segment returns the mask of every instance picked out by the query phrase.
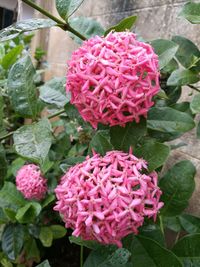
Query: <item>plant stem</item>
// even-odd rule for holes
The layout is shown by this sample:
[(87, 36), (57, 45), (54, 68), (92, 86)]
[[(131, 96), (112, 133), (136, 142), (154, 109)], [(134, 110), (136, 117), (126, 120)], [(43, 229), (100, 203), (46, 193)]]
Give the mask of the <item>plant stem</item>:
[(44, 15), (48, 17), (57, 23), (57, 26), (64, 30), (65, 30), (69, 31), (78, 37), (83, 40), (86, 40), (87, 38), (70, 26), (69, 23), (64, 22), (66, 21), (61, 20), (58, 18), (54, 16), (44, 9), (30, 0), (22, 0), (22, 2), (26, 3), (28, 5), (38, 11)]
[(13, 135), (14, 131), (13, 131), (9, 133), (1, 137), (0, 136), (0, 141), (1, 141)]
[(181, 232), (178, 232), (176, 237), (174, 245), (175, 244), (176, 244), (179, 239), (180, 235)]
[(188, 87), (190, 87), (192, 89), (197, 90), (195, 91), (200, 92), (200, 90), (196, 87), (192, 85), (189, 84)]
[(64, 113), (65, 113), (65, 109), (62, 109), (52, 114), (47, 117), (49, 119), (56, 117)]
[(161, 214), (159, 217), (160, 224), (160, 228), (163, 235), (164, 235), (164, 228)]
[(81, 245), (80, 248), (80, 267), (83, 267), (83, 245)]

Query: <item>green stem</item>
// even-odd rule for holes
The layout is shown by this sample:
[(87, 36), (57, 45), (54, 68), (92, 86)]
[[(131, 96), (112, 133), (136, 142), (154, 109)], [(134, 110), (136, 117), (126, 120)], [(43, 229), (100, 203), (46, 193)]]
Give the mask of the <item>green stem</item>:
[(192, 85), (189, 84), (188, 87), (190, 87), (192, 89), (197, 90), (195, 91), (200, 92), (200, 90), (196, 87)]
[(1, 141), (8, 138), (9, 137), (13, 135), (14, 131), (13, 131), (9, 133), (1, 137), (0, 136), (0, 141)]
[(49, 119), (56, 117), (64, 113), (65, 113), (65, 109), (62, 109), (52, 114), (47, 117)]
[(159, 218), (160, 224), (160, 228), (163, 235), (164, 235), (164, 229), (162, 217), (160, 214)]
[(83, 245), (81, 245), (80, 248), (80, 267), (83, 267)]
[(69, 31), (78, 37), (83, 40), (86, 40), (87, 38), (70, 26), (69, 23), (64, 22), (66, 21), (61, 20), (58, 18), (54, 16), (47, 11), (36, 4), (30, 0), (22, 0), (22, 2), (26, 3), (28, 5), (38, 11), (42, 14), (48, 17), (57, 23), (57, 26), (63, 29), (64, 30)]
[(179, 239), (180, 235), (181, 232), (178, 232), (175, 240), (175, 245)]

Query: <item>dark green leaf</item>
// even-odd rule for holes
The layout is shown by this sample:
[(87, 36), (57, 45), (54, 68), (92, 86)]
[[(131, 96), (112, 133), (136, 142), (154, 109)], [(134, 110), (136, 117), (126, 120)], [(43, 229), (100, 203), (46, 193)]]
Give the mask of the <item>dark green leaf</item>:
[(172, 108), (182, 112), (184, 112), (188, 114), (193, 117), (190, 107), (190, 102), (183, 102), (179, 103), (176, 103), (171, 105)]
[(138, 237), (133, 238), (133, 240), (129, 246), (129, 249), (132, 253), (131, 260), (132, 258), (132, 267), (140, 267), (145, 266), (152, 267), (182, 267), (182, 265), (180, 261), (176, 255), (169, 250), (161, 246), (155, 241), (149, 238), (140, 236), (136, 236)]
[(0, 142), (0, 185), (2, 185), (3, 181), (3, 180), (5, 177), (7, 173), (7, 165), (6, 154), (3, 146)]
[(159, 63), (160, 69), (162, 69), (172, 60), (176, 53), (178, 49), (178, 45), (175, 43), (169, 40), (162, 39), (158, 39), (153, 41), (152, 40), (151, 44), (153, 47), (155, 51), (155, 52), (159, 57)]
[(24, 206), (27, 202), (26, 201), (23, 197), (21, 193), (17, 190), (15, 185), (13, 183), (9, 182), (5, 182), (4, 186), (3, 187), (0, 192), (0, 207), (3, 208), (9, 208), (15, 211), (16, 211), (20, 208)]
[(83, 2), (85, 0), (56, 0), (56, 7), (59, 14), (66, 22), (68, 18), (68, 17), (72, 15), (79, 7)]
[(68, 96), (66, 95), (65, 82), (65, 78), (53, 78), (53, 79), (47, 82), (42, 86), (40, 88), (40, 96), (39, 96), (41, 100), (48, 104), (52, 104), (60, 108), (64, 107), (65, 104), (70, 101), (70, 97), (68, 94)]
[(200, 265), (200, 245), (199, 247), (200, 241), (200, 234), (192, 234), (185, 236), (176, 243), (172, 250), (178, 257), (182, 259), (183, 262), (185, 267), (199, 267)]
[(148, 163), (148, 170), (151, 171), (152, 171), (159, 167), (163, 165), (167, 158), (169, 154), (170, 150), (169, 146), (166, 145), (161, 143), (156, 142), (153, 140), (148, 140), (146, 141), (135, 149), (134, 154), (140, 158), (144, 158)]
[(23, 126), (16, 131), (13, 136), (14, 140), (14, 146), (16, 151), (19, 155), (32, 161), (38, 163), (43, 164), (48, 154), (52, 141), (51, 127), (49, 122), (47, 119), (43, 119), (36, 123), (31, 125), (27, 125)]
[(44, 261), (35, 267), (51, 267), (48, 260), (46, 260)]
[(104, 35), (106, 36), (109, 32), (113, 31), (113, 30), (117, 32), (122, 32), (128, 30), (126, 29), (130, 30), (133, 26), (135, 23), (137, 19), (137, 16), (129, 16), (131, 17), (127, 17), (122, 20), (117, 24), (113, 26), (106, 30)]
[(185, 160), (176, 164), (170, 169), (168, 171), (160, 181), (159, 186), (161, 189), (163, 193), (161, 199), (165, 204), (161, 211), (163, 215), (170, 216), (179, 215), (187, 206), (188, 205), (188, 201), (190, 198), (194, 190), (195, 186), (194, 175), (195, 177), (196, 170), (194, 166), (190, 161)]
[(101, 247), (101, 245), (97, 242), (96, 241), (84, 240), (79, 237), (76, 237), (72, 235), (72, 236), (69, 237), (70, 244), (71, 243), (72, 243), (76, 244), (80, 246), (84, 246), (90, 249), (94, 249), (95, 250)]
[(38, 216), (41, 211), (42, 208), (40, 204), (35, 202), (31, 202), (29, 203), (28, 203), (17, 211), (16, 218), (19, 223), (29, 223), (33, 222), (36, 217)]
[(167, 81), (167, 85), (170, 86), (181, 86), (189, 84), (191, 84), (195, 83), (199, 81), (199, 74), (190, 70), (184, 69), (179, 69), (174, 71), (173, 71)]
[(200, 120), (197, 125), (197, 129), (196, 134), (197, 134), (197, 138), (200, 139)]
[(200, 65), (200, 61), (196, 62), (200, 57), (200, 52), (198, 48), (192, 41), (181, 36), (174, 36), (172, 39), (173, 41), (179, 45), (178, 52), (177, 50), (176, 57), (181, 64), (186, 68), (190, 68), (196, 65), (197, 65), (199, 70)]
[(9, 259), (14, 260), (15, 260), (21, 251), (24, 241), (24, 233), (23, 226), (21, 225), (15, 225), (9, 224), (11, 225), (7, 225), (4, 230), (2, 236), (2, 249)]
[(179, 216), (179, 220), (184, 230), (190, 234), (199, 233), (200, 233), (200, 218), (196, 217), (192, 215), (186, 214), (184, 214)]
[(29, 238), (25, 243), (24, 248), (27, 261), (28, 260), (33, 260), (37, 262), (41, 261), (40, 260), (40, 252), (37, 246), (37, 244), (34, 238), (30, 237)]
[(23, 49), (23, 45), (19, 45), (15, 47), (10, 50), (3, 58), (1, 64), (2, 65), (4, 69), (8, 69), (10, 66), (14, 64), (18, 57), (21, 53)]
[(44, 247), (50, 247), (52, 245), (53, 237), (53, 233), (50, 227), (44, 226), (45, 227), (41, 227), (40, 231), (39, 238), (42, 243)]
[(194, 122), (190, 115), (187, 114), (183, 112), (178, 111), (172, 108), (166, 107), (155, 107), (150, 110), (148, 114), (147, 127), (150, 129), (155, 130), (161, 132), (175, 133), (180, 132), (180, 133), (189, 131), (190, 130), (195, 126)]
[[(78, 17), (74, 18), (71, 18), (69, 22), (72, 27), (87, 38), (88, 39), (96, 35), (102, 36), (104, 34), (104, 30), (100, 24), (95, 20), (90, 18), (82, 17)], [(72, 38), (78, 43), (82, 43), (81, 39), (76, 36), (72, 34), (71, 33)]]
[(9, 72), (8, 77), (8, 93), (11, 100), (12, 105), (16, 112), (23, 117), (26, 117), (35, 118), (36, 115), (38, 111), (38, 107), (36, 87), (34, 83), (33, 78), (35, 74), (35, 70), (30, 58), (27, 54), (26, 56), (18, 60), (12, 67)]
[(53, 21), (49, 19), (45, 19), (33, 18), (35, 19), (30, 19), (22, 21), (20, 21), (0, 31), (0, 42), (1, 42), (16, 38), (18, 35), (24, 32), (33, 31), (39, 29), (51, 27), (56, 25), (57, 24)]
[(183, 17), (189, 21), (190, 22), (194, 24), (199, 24), (200, 22), (200, 3), (197, 3), (189, 2), (185, 4), (181, 11), (179, 15)]
[(78, 156), (76, 157), (69, 157), (65, 158), (65, 159), (60, 166), (61, 170), (65, 173), (67, 170), (68, 169), (78, 163), (80, 163), (84, 161), (85, 159), (85, 157), (83, 156)]
[(61, 238), (65, 236), (67, 232), (66, 228), (60, 225), (51, 225), (50, 228), (53, 234), (53, 239), (57, 239)]
[(163, 220), (163, 222), (164, 226), (171, 230), (175, 232), (180, 232), (182, 229), (179, 218), (178, 216), (174, 216), (170, 217), (162, 216)]
[(190, 107), (193, 114), (195, 114), (200, 113), (200, 93), (199, 93), (195, 95), (194, 96), (191, 102), (190, 103)]
[(151, 223), (150, 223), (146, 225), (144, 225), (141, 227), (140, 227), (139, 231), (140, 235), (146, 237), (150, 238), (155, 241), (159, 243), (160, 245), (164, 246), (165, 244), (164, 236), (159, 226), (159, 225)]
[(46, 207), (47, 206), (55, 200), (55, 198), (54, 194), (51, 194), (47, 196), (42, 202), (42, 208)]
[(106, 152), (112, 150), (113, 148), (112, 144), (110, 142), (109, 132), (105, 130), (101, 130), (97, 132), (96, 133), (92, 139), (90, 143), (89, 149), (91, 154), (92, 149), (93, 150), (96, 152), (102, 154), (100, 155), (105, 155)]
[(110, 130), (111, 142), (115, 149), (117, 150), (128, 151), (132, 146), (134, 149), (137, 144), (146, 133), (147, 130), (146, 125), (146, 121), (145, 119), (141, 119), (140, 123), (134, 123), (136, 122), (128, 123), (127, 123), (125, 127), (115, 126), (110, 128)]

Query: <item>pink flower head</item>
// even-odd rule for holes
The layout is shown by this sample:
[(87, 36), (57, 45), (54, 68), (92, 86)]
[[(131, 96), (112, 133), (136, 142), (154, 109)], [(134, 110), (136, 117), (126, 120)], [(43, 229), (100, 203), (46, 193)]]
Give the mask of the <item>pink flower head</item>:
[(21, 167), (17, 173), (16, 180), (16, 184), (17, 188), (23, 195), (26, 199), (32, 199), (41, 200), (45, 196), (47, 189), (47, 179), (43, 178), (40, 170), (39, 167), (33, 164), (29, 164), (22, 167)]
[(96, 36), (84, 42), (82, 46), (73, 53), (71, 59), (68, 63), (69, 67), (67, 77), (67, 84), (66, 89), (71, 92), (71, 103), (76, 106), (84, 120), (90, 122), (95, 129), (98, 123), (107, 124), (111, 126), (118, 125), (123, 126), (128, 122), (134, 121), (139, 122), (141, 116), (146, 116), (149, 109), (153, 104), (152, 98), (159, 90), (158, 56), (155, 54), (151, 45), (136, 40), (136, 36), (131, 32), (111, 32), (105, 37)]
[(157, 213), (163, 205), (159, 200), (162, 192), (157, 185), (157, 173), (153, 172), (149, 174), (144, 174), (142, 170), (146, 170), (147, 166), (145, 161), (136, 157), (131, 153), (127, 154), (119, 151), (112, 151), (105, 154), (104, 158), (97, 154), (90, 158), (89, 155), (84, 162), (71, 167), (65, 175), (61, 179), (60, 183), (55, 190), (56, 196), (58, 200), (53, 210), (59, 211), (67, 227), (74, 229), (73, 236), (79, 236), (86, 240), (96, 240), (104, 244), (115, 244), (121, 247), (121, 239), (131, 233), (138, 234), (138, 228), (144, 223), (144, 216), (156, 218)]

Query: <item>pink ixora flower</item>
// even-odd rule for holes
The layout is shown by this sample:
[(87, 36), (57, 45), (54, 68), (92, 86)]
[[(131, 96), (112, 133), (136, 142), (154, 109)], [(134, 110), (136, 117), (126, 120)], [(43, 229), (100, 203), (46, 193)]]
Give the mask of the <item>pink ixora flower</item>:
[(147, 170), (147, 166), (145, 161), (136, 157), (130, 152), (129, 154), (118, 151), (112, 151), (105, 154), (104, 158), (97, 154), (90, 158), (89, 155), (84, 162), (71, 167), (67, 173), (62, 178), (60, 183), (55, 190), (57, 201), (54, 210), (59, 211), (67, 227), (73, 228), (73, 236), (79, 236), (86, 240), (96, 240), (104, 244), (115, 244), (120, 247), (122, 238), (131, 233), (138, 234), (138, 228), (144, 223), (144, 216), (156, 218), (158, 211), (164, 205), (159, 200), (162, 192), (157, 185), (157, 173), (153, 172), (149, 174), (144, 174), (143, 170)]
[(159, 90), (158, 56), (154, 52), (152, 47), (148, 44), (137, 40), (135, 35), (131, 32), (111, 32), (105, 37), (96, 36), (84, 42), (82, 46), (73, 53), (71, 59), (68, 63), (69, 68), (67, 75), (67, 82), (66, 89), (71, 92), (71, 103), (76, 106), (84, 120), (90, 122), (95, 129), (98, 123), (107, 124), (111, 126), (118, 125), (124, 126), (128, 122), (134, 121), (139, 122), (141, 116), (146, 116), (149, 109), (153, 104), (152, 98)]
[(39, 167), (33, 164), (29, 164), (22, 167), (21, 167), (17, 173), (16, 178), (16, 184), (17, 188), (23, 195), (26, 199), (30, 199), (41, 200), (45, 195), (47, 191), (47, 179), (43, 178), (40, 170)]

